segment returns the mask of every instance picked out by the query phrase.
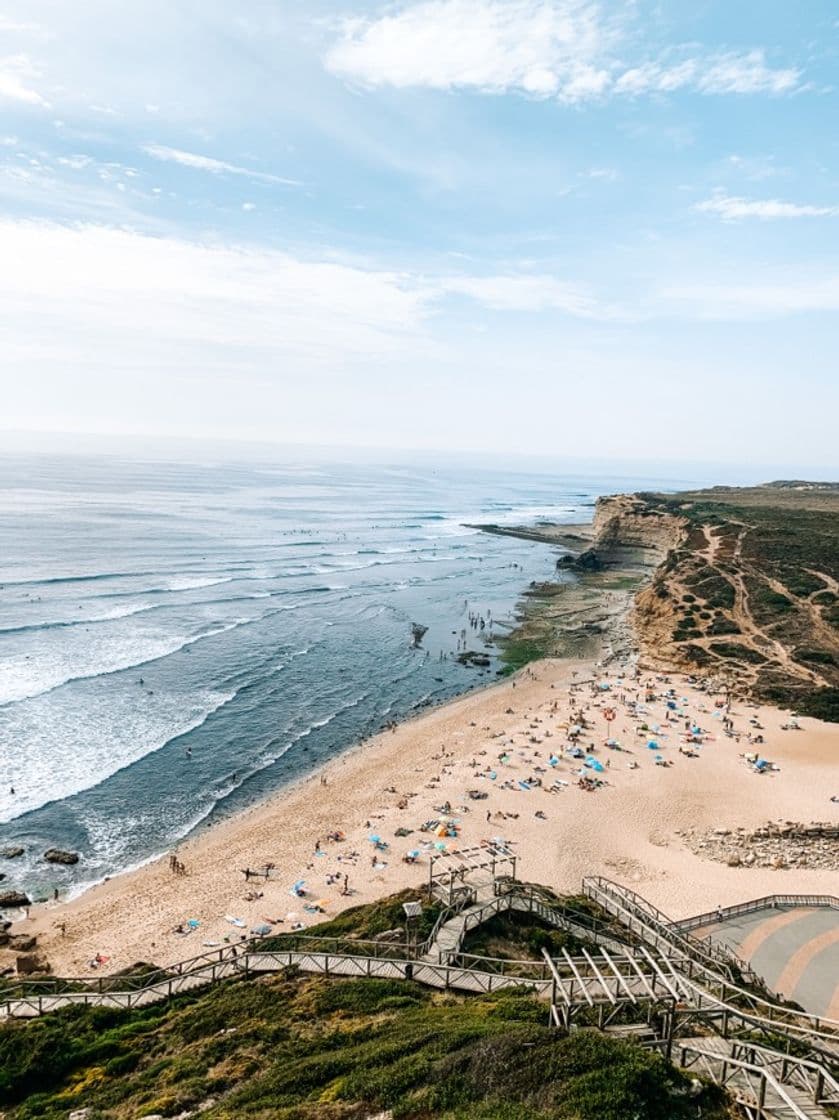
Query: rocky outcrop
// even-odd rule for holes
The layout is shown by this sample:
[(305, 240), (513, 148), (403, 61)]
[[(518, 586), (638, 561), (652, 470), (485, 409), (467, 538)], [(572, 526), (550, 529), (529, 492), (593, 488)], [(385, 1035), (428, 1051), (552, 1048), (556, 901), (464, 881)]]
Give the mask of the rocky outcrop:
[(604, 564), (613, 565), (639, 564), (654, 567), (663, 562), (670, 550), (679, 546), (685, 536), (687, 523), (684, 519), (666, 511), (655, 508), (638, 495), (625, 494), (598, 498), (593, 522), (594, 538), (592, 550)]
[(839, 870), (839, 827), (818, 824), (806, 825), (798, 822), (770, 823), (755, 830), (716, 828), (708, 832), (687, 831), (680, 834), (689, 848), (697, 855), (723, 863), (730, 867), (788, 869), (803, 868)]
[(19, 955), (16, 960), (16, 968), (19, 975), (31, 975), (48, 973), (51, 971), (51, 967), (45, 957), (39, 953), (28, 953)]
[(45, 852), (43, 858), (48, 862), (70, 866), (78, 863), (80, 858), (79, 853), (52, 848)]
[(8, 890), (10, 891), (0, 892), (0, 910), (9, 909), (17, 909), (27, 907), (31, 905), (31, 900), (25, 893), (15, 890)]
[(23, 847), (15, 845), (11, 845), (1, 848), (0, 849), (0, 858), (11, 859), (17, 858), (23, 855), (25, 850)]

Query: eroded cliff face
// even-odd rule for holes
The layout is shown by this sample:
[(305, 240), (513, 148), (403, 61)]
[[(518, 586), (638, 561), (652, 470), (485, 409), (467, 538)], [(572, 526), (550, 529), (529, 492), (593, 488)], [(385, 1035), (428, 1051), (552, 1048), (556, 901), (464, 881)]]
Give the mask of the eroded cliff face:
[(594, 537), (592, 549), (605, 565), (631, 563), (655, 567), (663, 562), (671, 550), (680, 546), (687, 533), (687, 523), (684, 519), (653, 507), (637, 495), (625, 494), (599, 498), (596, 504), (593, 526)]
[(835, 720), (839, 717), (839, 576), (834, 538), (839, 539), (839, 513), (771, 506), (761, 491), (759, 507), (719, 501), (715, 492), (695, 495), (620, 495), (597, 503), (593, 551), (606, 567), (643, 560), (651, 576), (636, 594), (631, 620), (644, 665), (702, 673), (727, 679), (741, 692)]

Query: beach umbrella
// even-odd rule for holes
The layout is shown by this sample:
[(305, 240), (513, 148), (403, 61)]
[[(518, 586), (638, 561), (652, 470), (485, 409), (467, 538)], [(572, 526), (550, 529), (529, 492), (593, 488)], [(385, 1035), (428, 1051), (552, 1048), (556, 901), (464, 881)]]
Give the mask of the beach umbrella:
[(322, 909), (326, 909), (329, 905), (329, 900), (323, 899), (319, 899), (313, 904)]
[(650, 739), (647, 743), (647, 748), (652, 750), (656, 750), (660, 749), (659, 744), (656, 740)]
[(200, 922), (194, 918), (190, 918), (186, 923), (189, 927), (189, 928), (194, 930), (199, 928)]
[(381, 842), (381, 837), (377, 834), (371, 834), (368, 838), (370, 842), (377, 843)]
[(437, 841), (434, 845), (435, 849), (439, 851), (445, 851), (447, 847), (445, 843), (441, 841)]
[(251, 928), (251, 933), (256, 936), (266, 936), (272, 932), (272, 927), (267, 924), (260, 924)]
[(412, 858), (417, 858), (421, 855), (420, 850), (416, 849), (408, 851), (407, 855)]

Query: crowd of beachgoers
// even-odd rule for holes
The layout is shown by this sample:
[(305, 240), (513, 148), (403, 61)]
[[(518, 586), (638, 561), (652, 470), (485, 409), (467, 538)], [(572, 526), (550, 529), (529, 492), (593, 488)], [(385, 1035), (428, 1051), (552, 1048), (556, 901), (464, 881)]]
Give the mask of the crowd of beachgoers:
[(34, 932), (57, 973), (122, 969), (140, 960), (167, 964), (240, 939), (308, 928), (346, 907), (427, 882), (431, 863), (437, 872), (463, 863), (464, 852), (500, 842), (516, 855), (520, 877), (569, 892), (578, 890), (584, 874), (601, 874), (631, 884), (675, 917), (779, 890), (830, 893), (836, 870), (796, 871), (796, 884), (778, 883), (779, 871), (723, 867), (692, 852), (679, 837), (686, 828), (755, 827), (771, 819), (828, 820), (835, 818), (835, 727), (738, 700), (703, 680), (649, 673), (631, 659), (620, 665), (548, 660), (532, 664), (510, 679), (398, 725), (342, 756), (297, 786), (186, 843), (167, 858), (99, 885), (72, 902), (37, 906), (16, 928)]

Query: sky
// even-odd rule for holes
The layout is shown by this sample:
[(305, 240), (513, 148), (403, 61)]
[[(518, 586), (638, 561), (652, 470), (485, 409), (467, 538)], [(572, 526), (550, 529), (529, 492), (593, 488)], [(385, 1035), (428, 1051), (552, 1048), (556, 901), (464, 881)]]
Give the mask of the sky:
[(839, 104), (839, 11), (834, 2), (683, 0), (304, 0), (132, 0), (0, 0), (0, 432), (62, 432), (486, 452), (752, 463), (839, 470)]

